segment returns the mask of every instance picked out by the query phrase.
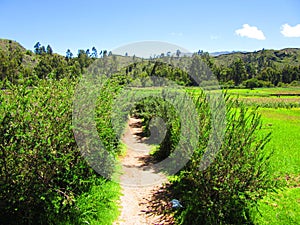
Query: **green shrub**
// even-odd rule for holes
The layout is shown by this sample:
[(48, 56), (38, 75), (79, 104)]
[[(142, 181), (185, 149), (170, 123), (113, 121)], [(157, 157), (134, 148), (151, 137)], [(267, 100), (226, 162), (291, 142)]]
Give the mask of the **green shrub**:
[[(132, 114), (137, 117), (142, 118), (143, 127), (144, 135), (148, 137), (148, 136), (153, 135), (159, 135), (161, 134), (150, 134), (150, 128), (149, 124), (151, 120), (156, 117), (162, 118), (166, 125), (166, 133), (164, 138), (160, 144), (159, 147), (153, 154), (158, 160), (162, 160), (169, 156), (171, 152), (175, 147), (178, 143), (178, 140), (180, 128), (180, 122), (176, 111), (169, 102), (162, 99), (163, 98), (157, 98), (149, 97), (142, 100), (136, 104)], [(160, 125), (161, 124), (157, 124), (156, 127), (158, 133), (164, 128), (159, 129)]]
[(100, 225), (105, 225), (112, 224), (117, 218), (119, 214), (119, 207), (117, 203), (119, 199), (120, 188), (119, 184), (112, 181), (108, 181), (104, 179), (97, 179), (93, 184), (90, 190), (84, 193), (77, 197), (75, 201), (76, 207), (72, 207), (70, 215), (66, 216), (67, 218), (56, 222), (55, 224), (64, 225), (79, 225), (83, 224)]
[(273, 188), (274, 184), (270, 175), (267, 170), (269, 157), (272, 154), (264, 149), (265, 144), (269, 141), (269, 135), (265, 137), (261, 137), (258, 132), (261, 127), (260, 117), (256, 110), (252, 110), (248, 109), (243, 105), (227, 98), (227, 126), (224, 139), (221, 147), (213, 162), (204, 171), (199, 168), (200, 163), (207, 146), (211, 126), (210, 121), (210, 110), (206, 101), (197, 101), (197, 107), (201, 119), (200, 132), (199, 147), (195, 151), (193, 156), (185, 168), (178, 173), (174, 178), (170, 188), (173, 192), (174, 197), (178, 198), (184, 206), (183, 210), (178, 210), (175, 215), (179, 224), (251, 224), (249, 213), (249, 208), (256, 204), (258, 199), (262, 198), (268, 189)]
[(282, 82), (278, 82), (277, 87), (286, 87), (287, 85), (286, 84)]
[(300, 86), (300, 81), (295, 80), (293, 81), (289, 84), (289, 86), (296, 87)]
[(243, 82), (243, 85), (247, 88), (251, 88), (251, 89), (255, 88), (264, 87), (272, 87), (274, 86), (270, 81), (266, 81), (260, 80), (256, 78), (252, 78), (250, 79), (249, 79)]
[(37, 87), (20, 86), (10, 86), (10, 89), (1, 90), (0, 97), (1, 106), (0, 111), (0, 161), (1, 165), (0, 217), (1, 222), (5, 224), (55, 224), (71, 212), (70, 209), (75, 206), (76, 197), (89, 190), (95, 179), (99, 177), (90, 167), (82, 157), (75, 141), (72, 126), (72, 107), (74, 91), (74, 84), (68, 80), (55, 81), (51, 80), (40, 80)]

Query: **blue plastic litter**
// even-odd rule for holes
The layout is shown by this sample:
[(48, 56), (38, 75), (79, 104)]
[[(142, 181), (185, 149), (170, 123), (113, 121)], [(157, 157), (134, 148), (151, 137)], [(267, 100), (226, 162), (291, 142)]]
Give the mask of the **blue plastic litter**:
[(180, 204), (179, 200), (175, 199), (173, 199), (171, 200), (172, 206), (172, 208), (181, 208), (184, 207)]

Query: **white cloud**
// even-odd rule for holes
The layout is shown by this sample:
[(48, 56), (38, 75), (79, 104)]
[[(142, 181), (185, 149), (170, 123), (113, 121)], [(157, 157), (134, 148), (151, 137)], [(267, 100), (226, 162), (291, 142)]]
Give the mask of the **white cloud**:
[(286, 37), (300, 37), (300, 24), (294, 25), (296, 26), (290, 26), (289, 24), (285, 24), (281, 26), (281, 34), (282, 34)]
[(264, 40), (267, 38), (264, 35), (264, 33), (256, 27), (255, 26), (251, 26), (247, 24), (244, 24), (243, 27), (244, 28), (238, 29), (234, 32), (241, 37), (246, 37), (260, 40)]

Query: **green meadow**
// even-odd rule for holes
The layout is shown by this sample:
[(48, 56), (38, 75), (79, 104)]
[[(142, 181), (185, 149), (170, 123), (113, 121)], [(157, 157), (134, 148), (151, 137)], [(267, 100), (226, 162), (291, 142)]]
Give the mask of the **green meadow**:
[(270, 168), (275, 175), (283, 182), (283, 187), (279, 190), (275, 190), (278, 192), (269, 193), (264, 199), (259, 202), (258, 212), (255, 216), (255, 224), (300, 224), (299, 220), (300, 216), (300, 188), (299, 183), (300, 179), (300, 150), (299, 152), (300, 144), (300, 108), (287, 109), (283, 108), (276, 109), (272, 108), (260, 108), (260, 112), (262, 116), (263, 127), (263, 131), (270, 131), (272, 134), (272, 140), (267, 144), (266, 148), (272, 149), (274, 153), (271, 159), (271, 163)]

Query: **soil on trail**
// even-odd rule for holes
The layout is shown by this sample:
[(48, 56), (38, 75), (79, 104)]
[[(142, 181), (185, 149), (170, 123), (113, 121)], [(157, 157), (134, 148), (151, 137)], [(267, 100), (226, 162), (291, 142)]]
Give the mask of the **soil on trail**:
[(163, 174), (156, 171), (152, 166), (154, 162), (149, 154), (151, 147), (145, 143), (145, 139), (140, 136), (142, 130), (140, 125), (141, 123), (140, 119), (130, 118), (128, 124), (128, 126), (123, 137), (123, 141), (127, 147), (127, 151), (125, 157), (121, 159), (122, 169), (122, 173), (120, 179), (122, 190), (122, 194), (120, 201), (120, 206), (121, 214), (118, 220), (114, 225), (167, 225), (174, 224), (172, 217), (168, 215), (168, 199), (164, 196), (160, 197), (160, 195), (165, 195), (164, 185), (167, 181), (166, 176)]

